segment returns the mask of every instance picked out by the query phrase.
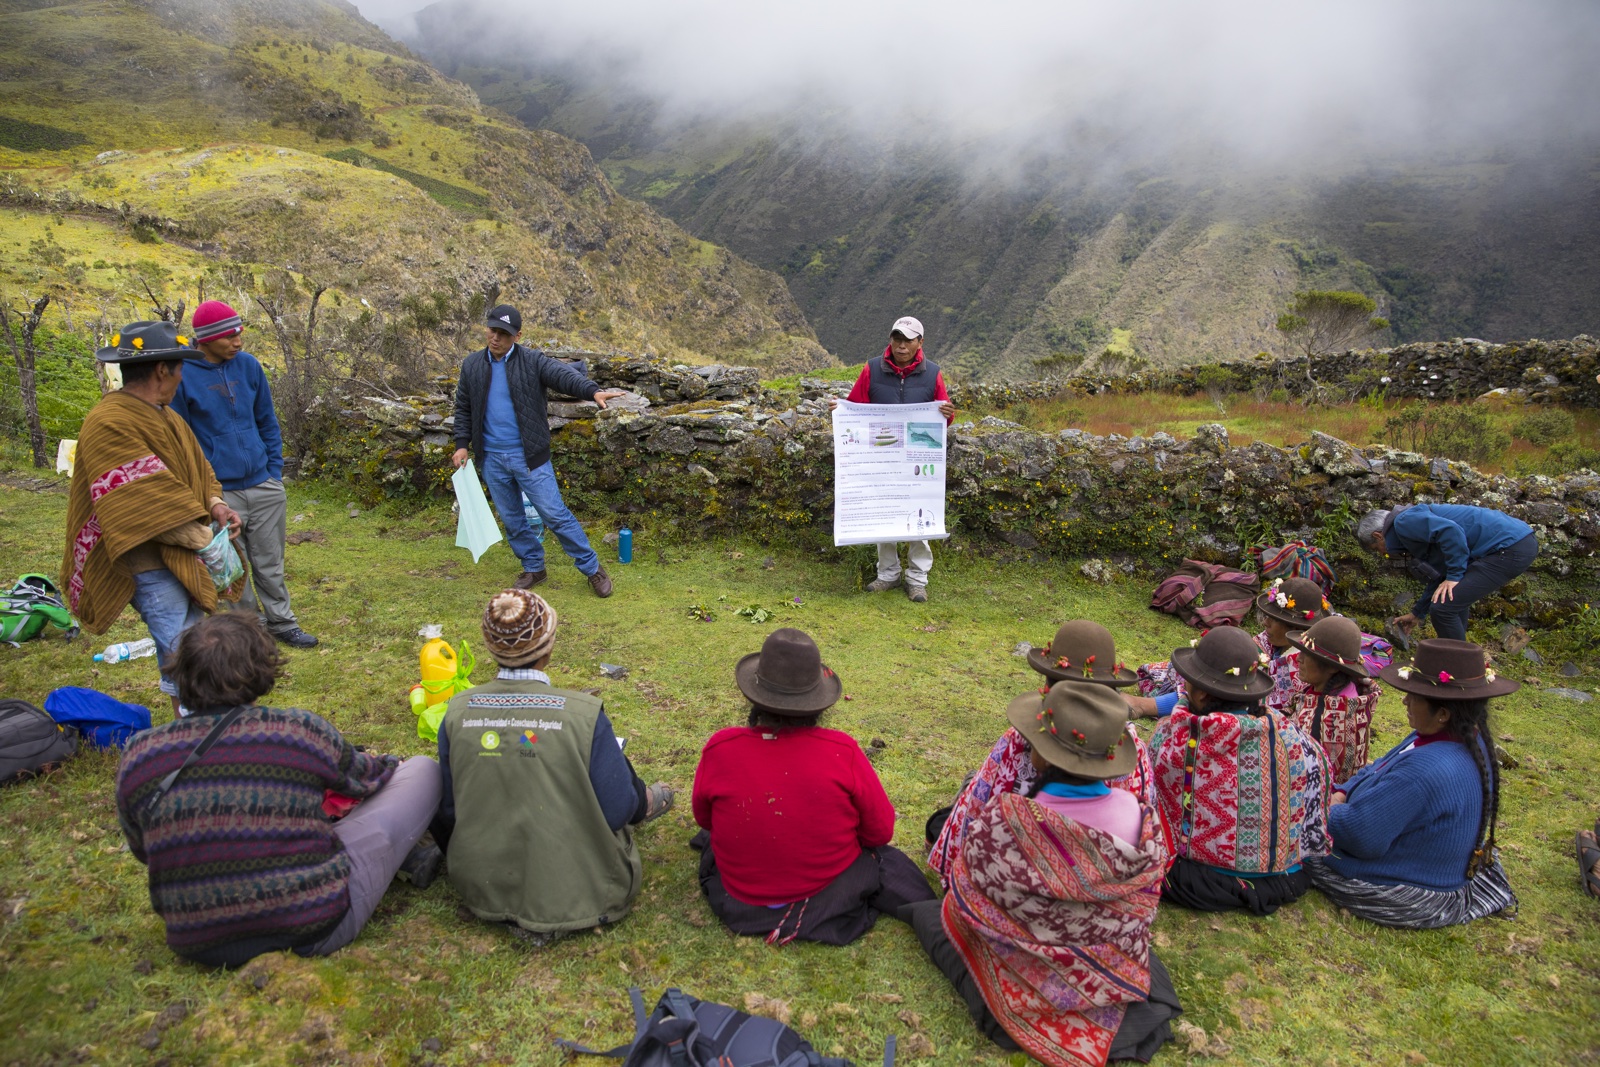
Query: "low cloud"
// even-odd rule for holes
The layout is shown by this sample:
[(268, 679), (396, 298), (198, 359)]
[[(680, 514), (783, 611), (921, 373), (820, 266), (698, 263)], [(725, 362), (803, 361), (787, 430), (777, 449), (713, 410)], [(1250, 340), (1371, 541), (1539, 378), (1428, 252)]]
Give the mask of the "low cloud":
[[(975, 155), (1115, 151), (1167, 156), (1175, 149), (1222, 153), (1262, 162), (1448, 152), (1480, 153), (1600, 142), (1600, 116), (1592, 66), (1600, 52), (1600, 3), (1589, 0), (1349, 0), (1340, 4), (1291, 4), (1276, 0), (992, 0), (988, 4), (852, 0), (757, 5), (744, 0), (620, 0), (577, 4), (530, 0), (499, 0), (453, 22), (478, 43), (485, 61), (516, 57), (572, 65), (661, 103), (663, 120), (815, 117), (826, 129), (851, 131), (868, 143), (947, 145)], [(408, 0), (359, 2), (363, 14), (403, 37), (412, 37)]]

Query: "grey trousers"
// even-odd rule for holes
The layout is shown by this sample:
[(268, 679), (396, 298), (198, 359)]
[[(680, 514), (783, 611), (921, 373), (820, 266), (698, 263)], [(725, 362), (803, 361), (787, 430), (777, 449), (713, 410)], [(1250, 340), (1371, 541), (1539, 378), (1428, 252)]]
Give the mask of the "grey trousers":
[[(914, 586), (926, 586), (933, 562), (933, 555), (929, 540), (914, 540), (908, 542), (906, 565), (903, 572), (906, 584)], [(877, 543), (877, 575), (880, 580), (891, 582), (901, 579), (902, 569), (898, 549), (899, 542)]]
[(349, 880), (350, 907), (342, 921), (325, 937), (316, 943), (295, 949), (302, 956), (325, 956), (352, 942), (373, 914), (408, 853), (426, 831), (439, 806), (443, 781), (438, 763), (432, 758), (420, 756), (405, 760), (382, 788), (334, 825), (333, 832), (351, 858), (351, 872)]
[(277, 633), (297, 625), (286, 588), (284, 559), (287, 517), (286, 491), (281, 480), (272, 479), (242, 490), (223, 490), (225, 502), (238, 513), (242, 521), (242, 531), (236, 545), (244, 555), (250, 570), (250, 578), (240, 602), (241, 607), (258, 607), (265, 617), (268, 629)]

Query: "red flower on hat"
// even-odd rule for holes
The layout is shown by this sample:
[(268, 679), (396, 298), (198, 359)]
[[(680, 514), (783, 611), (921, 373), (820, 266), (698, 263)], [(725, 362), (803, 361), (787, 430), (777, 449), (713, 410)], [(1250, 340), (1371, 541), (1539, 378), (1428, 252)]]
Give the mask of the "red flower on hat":
[(1074, 741), (1081, 745), (1086, 743), (1086, 735), (1074, 728), (1069, 731)]
[(1439, 684), (1447, 684), (1452, 681), (1452, 677), (1448, 671), (1441, 670), (1439, 673)]
[(1057, 659), (1055, 666), (1062, 669), (1066, 669), (1071, 667), (1070, 659), (1064, 656)]

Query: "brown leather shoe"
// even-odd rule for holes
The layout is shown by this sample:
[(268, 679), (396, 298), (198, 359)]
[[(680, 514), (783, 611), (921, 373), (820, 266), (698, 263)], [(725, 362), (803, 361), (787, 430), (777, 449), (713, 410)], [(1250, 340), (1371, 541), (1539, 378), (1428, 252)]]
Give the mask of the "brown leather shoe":
[(529, 571), (524, 570), (513, 584), (512, 588), (519, 590), (526, 590), (531, 589), (547, 580), (547, 570)]
[(597, 597), (604, 598), (611, 597), (613, 590), (613, 584), (602, 565), (593, 575), (588, 576), (588, 581), (593, 591)]

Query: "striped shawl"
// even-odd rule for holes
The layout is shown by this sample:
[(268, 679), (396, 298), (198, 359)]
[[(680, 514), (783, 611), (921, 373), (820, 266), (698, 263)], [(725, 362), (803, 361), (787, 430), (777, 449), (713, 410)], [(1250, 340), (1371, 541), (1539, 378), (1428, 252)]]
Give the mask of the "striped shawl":
[[(88, 414), (82, 427), (70, 490), (66, 541), (59, 582), (86, 631), (104, 634), (132, 599), (135, 581), (122, 557), (130, 550), (185, 522), (209, 520), (208, 501), (223, 496), (220, 484), (189, 426), (171, 411), (120, 391), (105, 395)], [(162, 561), (206, 612), (214, 611), (218, 596), (206, 567), (193, 550), (161, 544)]]
[(1179, 855), (1217, 868), (1247, 874), (1285, 873), (1306, 857), (1325, 854), (1331, 847), (1327, 826), (1330, 778), (1326, 754), (1291, 720), (1272, 712), (1256, 715), (1221, 711), (1195, 716), (1183, 701), (1158, 727), (1150, 743), (1156, 776), (1156, 791), (1161, 810), (1173, 830)]
[(216, 723), (212, 715), (191, 716), (138, 733), (129, 743), (117, 773), (116, 793), (119, 819), (133, 855), (147, 864), (151, 904), (166, 924), (168, 945), (178, 954), (211, 965), (237, 965), (260, 953), (309, 943), (338, 923), (348, 909), (350, 863), (321, 808), (326, 788), (357, 798), (374, 794), (390, 779), (399, 759), (357, 752), (327, 720), (303, 710), (253, 707), (231, 723), (204, 758), (188, 770), (151, 811), (148, 798), (162, 778), (180, 765)]
[(942, 911), (943, 927), (980, 988), (985, 1002), (1007, 1033), (1030, 1055), (1051, 1067), (1101, 1067), (1129, 1004), (1148, 998), (1150, 932), (1168, 859), (1155, 812), (1145, 807), (1138, 848), (1098, 829), (1080, 824), (1017, 794), (1004, 794), (971, 819), (952, 870)]

